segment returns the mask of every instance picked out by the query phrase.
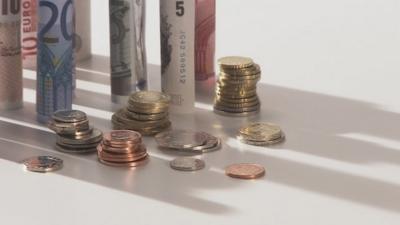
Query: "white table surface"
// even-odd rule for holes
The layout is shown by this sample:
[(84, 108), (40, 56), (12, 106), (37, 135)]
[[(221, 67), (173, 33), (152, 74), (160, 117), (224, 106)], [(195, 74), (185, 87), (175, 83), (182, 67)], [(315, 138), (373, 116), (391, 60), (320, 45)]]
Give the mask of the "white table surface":
[[(223, 150), (201, 156), (207, 163), (206, 169), (192, 174), (170, 170), (168, 164), (177, 154), (159, 151), (152, 138), (144, 138), (151, 156), (150, 164), (134, 170), (113, 168), (98, 164), (96, 155), (86, 156), (68, 155), (54, 150), (55, 135), (35, 121), (35, 73), (25, 70), (24, 110), (0, 113), (0, 175), (2, 179), (0, 193), (0, 224), (15, 225), (36, 225), (47, 224), (58, 225), (185, 224), (202, 225), (206, 224), (231, 225), (241, 224), (260, 225), (360, 224), (365, 225), (400, 225), (400, 106), (399, 99), (400, 6), (396, 0), (371, 1), (341, 0), (332, 2), (312, 0), (252, 1), (243, 8), (240, 0), (218, 0), (219, 24), (217, 56), (236, 54), (252, 56), (263, 67), (264, 75), (258, 89), (263, 103), (261, 115), (250, 118), (228, 118), (212, 114), (209, 98), (200, 96), (195, 115), (189, 116), (172, 116), (174, 127), (204, 130), (221, 137), (224, 141)], [(107, 57), (96, 56), (91, 60), (80, 64), (78, 71), (78, 88), (74, 108), (86, 111), (95, 126), (105, 131), (110, 130), (110, 113), (119, 107), (109, 103)], [(241, 144), (234, 138), (237, 128), (249, 121), (270, 121), (280, 124), (286, 133), (287, 139), (284, 144), (269, 148), (255, 147)], [(55, 173), (37, 174), (24, 171), (19, 161), (35, 155), (53, 155), (63, 159), (66, 167)], [(235, 180), (224, 175), (224, 166), (240, 162), (251, 162), (263, 164), (268, 172), (261, 180), (249, 181)], [(149, 63), (158, 63), (156, 35), (148, 35)], [(159, 66), (149, 65), (153, 89), (159, 88)], [(95, 54), (107, 55), (107, 48), (100, 44), (106, 39), (96, 39), (94, 49)], [(157, 12), (149, 11), (150, 33), (156, 30)], [(246, 32), (238, 33), (236, 27), (242, 27)], [(154, 6), (154, 0), (148, 3)]]

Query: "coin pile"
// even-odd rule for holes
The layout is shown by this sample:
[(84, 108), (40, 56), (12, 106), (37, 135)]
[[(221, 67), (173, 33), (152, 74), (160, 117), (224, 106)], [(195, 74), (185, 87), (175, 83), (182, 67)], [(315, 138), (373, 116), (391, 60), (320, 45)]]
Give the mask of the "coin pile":
[(263, 146), (276, 144), (281, 142), (285, 140), (285, 135), (279, 126), (271, 123), (262, 123), (256, 122), (258, 123), (252, 123), (244, 127), (240, 128), (237, 137), (241, 142), (252, 145), (259, 146)]
[(128, 105), (124, 108), (119, 110), (112, 116), (112, 121), (114, 129), (119, 130), (131, 130), (139, 132), (143, 135), (154, 135), (171, 127), (171, 123), (169, 119), (169, 112), (170, 97), (167, 95), (159, 92), (151, 91), (140, 91), (142, 92), (137, 92), (131, 95), (128, 101)]
[(216, 97), (214, 103), (214, 112), (227, 116), (248, 116), (256, 114), (260, 111), (261, 104), (257, 95), (257, 84), (261, 77), (261, 71), (259, 65), (255, 64), (251, 58), (234, 56), (230, 57), (225, 57), (218, 60), (220, 71), (216, 89)]
[(69, 153), (84, 153), (95, 152), (97, 145), (101, 142), (102, 138), (102, 133), (100, 130), (96, 129), (89, 125), (89, 121), (85, 113), (81, 111), (75, 110), (62, 110), (54, 113), (48, 125), (49, 128), (57, 133), (57, 140), (56, 147), (58, 151)]
[(100, 162), (106, 165), (118, 167), (137, 167), (146, 164), (148, 161), (149, 156), (148, 156), (145, 145), (142, 142), (142, 137), (140, 133), (134, 131), (124, 130), (117, 130), (105, 134), (101, 143), (97, 148), (98, 157)]
[(42, 173), (51, 172), (61, 169), (63, 165), (63, 160), (60, 159), (56, 157), (50, 156), (36, 156), (38, 157), (33, 157), (25, 160), (22, 162), (25, 167), (28, 171), (34, 172), (38, 172)]
[(165, 131), (160, 133), (155, 136), (155, 139), (160, 148), (175, 150), (183, 152), (190, 153), (200, 154), (219, 150), (221, 147), (221, 139), (214, 136), (205, 132), (198, 132), (187, 130), (173, 130), (169, 131)]

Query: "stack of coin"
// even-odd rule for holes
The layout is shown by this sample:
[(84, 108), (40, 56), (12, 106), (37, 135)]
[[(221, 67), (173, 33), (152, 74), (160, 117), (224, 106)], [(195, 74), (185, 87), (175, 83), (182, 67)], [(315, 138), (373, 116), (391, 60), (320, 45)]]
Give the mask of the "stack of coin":
[(75, 110), (62, 110), (54, 113), (48, 125), (49, 128), (57, 133), (57, 140), (56, 147), (58, 151), (69, 153), (84, 153), (95, 152), (97, 145), (101, 142), (102, 138), (102, 133), (100, 130), (96, 129), (89, 125), (89, 121), (85, 113), (81, 111)]
[(221, 139), (214, 136), (205, 132), (198, 132), (187, 130), (174, 130), (170, 131), (165, 131), (156, 135), (155, 138), (156, 141), (161, 148), (175, 150), (188, 153), (200, 154), (215, 151), (221, 149)]
[(112, 117), (112, 121), (114, 129), (123, 130), (131, 130), (139, 132), (143, 135), (154, 135), (171, 127), (171, 123), (169, 119), (169, 112), (170, 97), (167, 95), (159, 92), (151, 91), (140, 91), (142, 92), (137, 92), (131, 95), (128, 101), (128, 105), (124, 108), (116, 112)]
[(214, 104), (214, 111), (219, 114), (229, 116), (250, 116), (258, 113), (260, 109), (260, 102), (257, 93), (257, 84), (261, 77), (261, 71), (259, 66), (253, 62), (251, 58), (231, 56), (233, 57), (225, 57), (218, 60), (220, 71), (217, 83), (216, 90), (216, 96)]
[(279, 126), (271, 123), (253, 123), (241, 128), (237, 137), (241, 142), (252, 145), (260, 146), (271, 145), (279, 143), (283, 141), (284, 141), (285, 137), (284, 133)]
[(104, 164), (111, 166), (122, 167), (136, 167), (144, 164), (148, 162), (149, 157), (147, 153), (145, 145), (142, 142), (142, 137), (140, 133), (134, 131), (124, 130), (116, 130), (104, 135), (103, 140), (97, 148), (99, 161)]

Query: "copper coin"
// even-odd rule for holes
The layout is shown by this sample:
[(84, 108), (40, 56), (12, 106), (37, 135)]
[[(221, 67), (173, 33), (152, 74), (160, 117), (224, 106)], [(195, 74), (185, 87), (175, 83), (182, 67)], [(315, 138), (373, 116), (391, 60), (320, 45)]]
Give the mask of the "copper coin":
[(136, 153), (146, 151), (146, 148), (144, 144), (138, 144), (126, 147), (112, 147), (103, 144), (102, 146), (101, 144), (102, 151), (105, 151), (114, 154), (121, 154), (132, 153)]
[(99, 153), (98, 155), (100, 159), (104, 160), (108, 162), (119, 163), (125, 163), (138, 161), (148, 156), (148, 154), (147, 153), (143, 153), (134, 157), (107, 157), (103, 155), (101, 154), (103, 153)]
[(100, 158), (99, 159), (100, 162), (106, 165), (116, 167), (136, 167), (141, 166), (147, 164), (149, 160), (149, 156), (147, 156), (143, 159), (138, 161), (136, 161), (125, 163), (119, 163), (109, 162)]
[(97, 146), (97, 151), (100, 152), (104, 152), (105, 154), (116, 155), (121, 155), (125, 156), (141, 154), (141, 153), (146, 152), (146, 148), (142, 143), (142, 146), (136, 150), (132, 151), (131, 151), (124, 149), (122, 151), (122, 149), (118, 151), (118, 149), (114, 149), (111, 151), (103, 146), (101, 145)]
[(245, 179), (256, 179), (261, 177), (265, 175), (265, 171), (264, 167), (258, 164), (255, 164), (244, 163), (240, 164), (234, 164), (227, 167), (226, 167), (225, 171), (226, 175), (232, 177), (232, 178)]
[(113, 143), (117, 144), (132, 143), (137, 143), (141, 142), (141, 134), (137, 132), (128, 130), (116, 130), (105, 134), (104, 137), (105, 142), (113, 144)]

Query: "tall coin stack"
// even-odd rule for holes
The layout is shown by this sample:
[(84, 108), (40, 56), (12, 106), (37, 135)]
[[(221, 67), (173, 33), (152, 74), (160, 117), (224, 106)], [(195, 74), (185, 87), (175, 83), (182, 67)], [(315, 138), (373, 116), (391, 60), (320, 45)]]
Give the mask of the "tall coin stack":
[(97, 145), (101, 142), (103, 134), (100, 130), (96, 129), (89, 125), (89, 121), (85, 113), (81, 111), (75, 110), (62, 110), (54, 113), (48, 125), (49, 128), (57, 133), (57, 140), (56, 147), (58, 151), (69, 153), (86, 153), (95, 152)]
[(255, 64), (251, 58), (234, 56), (230, 57), (225, 57), (218, 60), (220, 71), (216, 89), (216, 96), (214, 104), (214, 112), (227, 116), (248, 116), (256, 114), (260, 111), (261, 104), (257, 95), (257, 84), (261, 77), (261, 71), (259, 65)]
[(170, 97), (167, 95), (160, 92), (150, 91), (141, 91), (133, 94), (129, 97), (128, 104), (125, 108), (121, 109), (115, 113), (112, 117), (112, 121), (114, 129), (119, 130), (131, 130), (139, 132), (143, 135), (154, 135), (171, 127), (171, 123), (169, 119), (169, 109)]
[(149, 157), (147, 153), (145, 145), (142, 142), (142, 137), (140, 133), (132, 131), (124, 130), (120, 130), (116, 131), (112, 131), (109, 133), (105, 134), (102, 143), (97, 147), (98, 153), (98, 157), (100, 162), (106, 165), (120, 167), (135, 167), (143, 165), (147, 163)]

